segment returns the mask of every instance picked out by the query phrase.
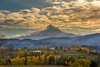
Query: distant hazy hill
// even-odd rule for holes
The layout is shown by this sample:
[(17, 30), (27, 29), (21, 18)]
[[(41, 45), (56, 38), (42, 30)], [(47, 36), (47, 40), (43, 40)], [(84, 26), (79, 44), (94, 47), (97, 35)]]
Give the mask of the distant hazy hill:
[(78, 37), (71, 38), (67, 37), (50, 37), (52, 38), (48, 38), (39, 40), (25, 39), (24, 40), (14, 39), (7, 39), (7, 42), (12, 44), (13, 45), (29, 45), (27, 46), (34, 45), (44, 45), (57, 44), (65, 44), (69, 43), (74, 40), (80, 38)]
[(80, 38), (73, 41), (71, 42), (74, 43), (87, 44), (100, 43), (100, 33), (95, 33), (97, 34), (86, 35)]
[(77, 35), (69, 33), (62, 32), (61, 30), (51, 25), (47, 26), (47, 28), (45, 30), (37, 32), (32, 33), (31, 35), (26, 36), (22, 36), (17, 39), (28, 39), (37, 40), (46, 38), (55, 37), (76, 37)]
[[(79, 45), (77, 44), (84, 45), (88, 45), (88, 44), (92, 45), (93, 44), (100, 45), (100, 33), (98, 33), (94, 34), (88, 35), (76, 37), (52, 37), (38, 40), (26, 39), (21, 40), (19, 39), (7, 39), (7, 42), (10, 43), (15, 46), (21, 46), (19, 45), (23, 46), (27, 46), (40, 45), (42, 46), (43, 45), (58, 44), (68, 44)], [(58, 30), (58, 32), (59, 32), (59, 31)]]

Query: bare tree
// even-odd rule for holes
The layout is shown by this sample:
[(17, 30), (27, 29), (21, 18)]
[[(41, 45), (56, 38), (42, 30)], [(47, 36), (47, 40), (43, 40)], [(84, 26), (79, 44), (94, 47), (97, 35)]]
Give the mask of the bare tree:
[(11, 51), (15, 50), (14, 49), (13, 45), (11, 44), (8, 45), (8, 50)]
[(1, 47), (3, 42), (6, 42), (5, 38), (4, 40), (5, 36), (6, 35), (0, 35), (0, 47)]

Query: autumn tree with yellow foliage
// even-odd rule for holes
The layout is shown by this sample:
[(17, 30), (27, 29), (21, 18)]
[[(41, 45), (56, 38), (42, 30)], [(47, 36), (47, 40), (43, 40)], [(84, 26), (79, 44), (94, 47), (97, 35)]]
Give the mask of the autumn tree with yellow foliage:
[(90, 60), (82, 59), (76, 59), (73, 65), (71, 66), (74, 67), (90, 67), (91, 61)]
[(12, 66), (13, 65), (24, 65), (25, 59), (25, 57), (20, 58), (18, 57), (11, 59)]

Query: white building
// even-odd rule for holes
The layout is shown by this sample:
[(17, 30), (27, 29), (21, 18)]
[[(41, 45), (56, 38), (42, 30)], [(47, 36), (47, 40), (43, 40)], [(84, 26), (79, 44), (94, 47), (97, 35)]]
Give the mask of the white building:
[(55, 48), (53, 47), (49, 48), (52, 50), (55, 50)]
[(33, 53), (37, 53), (36, 52), (40, 53), (42, 51), (33, 51)]

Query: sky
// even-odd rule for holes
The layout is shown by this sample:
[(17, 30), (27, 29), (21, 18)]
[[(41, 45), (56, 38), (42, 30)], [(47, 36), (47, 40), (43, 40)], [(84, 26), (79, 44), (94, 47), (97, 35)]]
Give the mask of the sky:
[(85, 35), (89, 34), (100, 33), (100, 0), (0, 0), (0, 35), (4, 35), (8, 38), (18, 37), (27, 35), (37, 31), (46, 29), (47, 26), (51, 24), (63, 31), (67, 33), (71, 33), (79, 35)]

